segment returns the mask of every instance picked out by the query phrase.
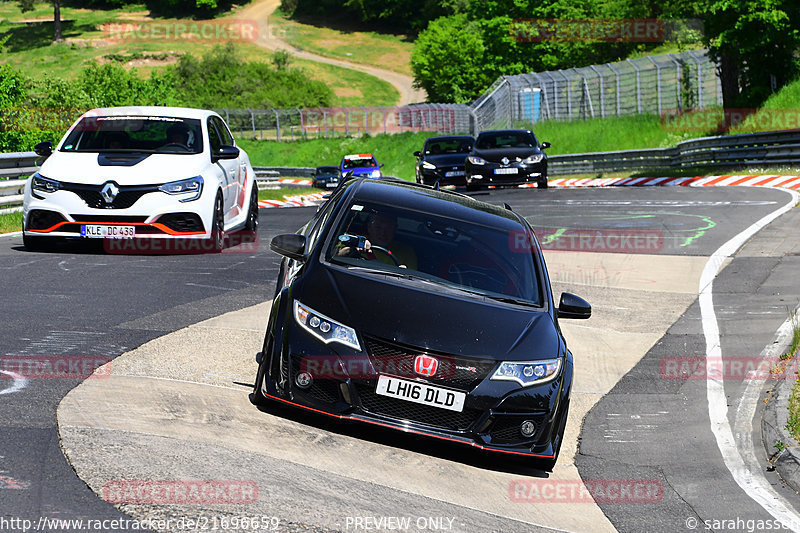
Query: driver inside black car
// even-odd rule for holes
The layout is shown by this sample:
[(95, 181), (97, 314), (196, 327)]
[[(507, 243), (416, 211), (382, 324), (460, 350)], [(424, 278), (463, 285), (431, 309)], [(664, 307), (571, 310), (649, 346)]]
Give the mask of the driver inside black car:
[(336, 253), (340, 256), (358, 256), (370, 260), (378, 260), (382, 263), (417, 270), (417, 255), (412, 247), (395, 239), (397, 228), (397, 219), (392, 215), (384, 213), (372, 213), (367, 217), (366, 232), (366, 239), (362, 247), (352, 245), (343, 247)]

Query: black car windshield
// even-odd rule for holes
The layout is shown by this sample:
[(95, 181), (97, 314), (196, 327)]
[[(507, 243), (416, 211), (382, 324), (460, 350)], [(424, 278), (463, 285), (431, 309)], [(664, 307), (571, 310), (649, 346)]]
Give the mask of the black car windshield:
[(498, 219), (498, 226), (493, 226), (445, 217), (436, 214), (378, 204), (356, 203), (351, 206), (334, 231), (326, 256), (326, 261), (360, 270), (396, 277), (399, 273), (405, 277), (420, 278), (460, 290), (504, 301), (513, 301), (527, 305), (540, 306), (542, 299), (539, 280), (528, 236), (523, 228), (506, 219)]
[(146, 116), (93, 116), (83, 118), (69, 134), (60, 151), (67, 152), (128, 152), (149, 153), (194, 154), (202, 153), (203, 148), (201, 120), (170, 117)]
[(477, 140), (476, 145), (477, 149), (495, 149), (518, 148), (532, 148), (537, 146), (537, 142), (533, 134), (525, 132), (516, 133), (514, 132), (499, 132), (491, 133), (481, 134)]
[(426, 142), (424, 150), (425, 155), (456, 154), (462, 153), (466, 154), (472, 151), (472, 141), (456, 138), (436, 138), (434, 139), (430, 139)]

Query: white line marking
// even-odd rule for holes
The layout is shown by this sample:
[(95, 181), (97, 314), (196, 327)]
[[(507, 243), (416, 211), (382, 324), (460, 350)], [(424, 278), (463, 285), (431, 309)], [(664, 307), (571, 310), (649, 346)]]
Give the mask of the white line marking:
[(0, 391), (0, 395), (12, 394), (20, 391), (26, 387), (28, 382), (27, 378), (24, 377), (16, 373), (8, 371), (0, 370), (0, 374), (5, 374), (13, 380), (13, 384), (8, 388)]
[(706, 341), (707, 397), (711, 431), (714, 435), (725, 464), (734, 479), (747, 495), (788, 528), (796, 527), (800, 522), (800, 518), (789, 503), (774, 490), (758, 468), (752, 469), (745, 461), (740, 453), (727, 416), (727, 403), (721, 371), (723, 367), (719, 328), (713, 305), (713, 282), (726, 258), (733, 255), (747, 240), (765, 226), (794, 207), (800, 200), (800, 194), (794, 191), (788, 191), (792, 197), (790, 202), (756, 222), (721, 246), (709, 259), (702, 273), (699, 288), (699, 299), (704, 336)]

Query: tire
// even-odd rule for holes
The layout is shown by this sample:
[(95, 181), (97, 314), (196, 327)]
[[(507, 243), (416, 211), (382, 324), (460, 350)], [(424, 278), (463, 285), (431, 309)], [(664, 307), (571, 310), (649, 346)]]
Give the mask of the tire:
[(542, 189), (547, 189), (548, 187), (548, 181), (546, 177), (544, 177), (537, 182), (537, 188)]
[(259, 363), (252, 394), (250, 396), (250, 400), (253, 405), (264, 407), (269, 403), (269, 399), (264, 396), (262, 392), (261, 387), (266, 377), (267, 366), (270, 352), (271, 352), (273, 343), (271, 337), (268, 343), (265, 338), (264, 348), (262, 352), (261, 362)]
[(224, 229), (224, 216), (222, 198), (220, 194), (218, 194), (215, 201), (214, 213), (212, 217), (211, 237), (208, 241), (209, 246), (208, 247), (210, 253), (221, 253), (224, 247), (225, 238)]
[(34, 252), (44, 252), (52, 250), (55, 239), (51, 237), (41, 237), (26, 235), (23, 232), (23, 244), (26, 250)]
[(559, 424), (559, 427), (556, 436), (557, 441), (554, 450), (554, 459), (543, 459), (537, 461), (537, 466), (545, 471), (551, 472), (556, 464), (559, 455), (560, 449), (563, 439), (569, 408), (569, 401), (564, 407)]
[(246, 231), (255, 233), (258, 228), (259, 217), (258, 194), (258, 190), (256, 184), (254, 183), (251, 195), (249, 208), (247, 217), (247, 221), (244, 228)]
[(480, 190), (480, 185), (470, 184), (469, 181), (466, 185), (466, 191), (468, 192), (472, 192)]

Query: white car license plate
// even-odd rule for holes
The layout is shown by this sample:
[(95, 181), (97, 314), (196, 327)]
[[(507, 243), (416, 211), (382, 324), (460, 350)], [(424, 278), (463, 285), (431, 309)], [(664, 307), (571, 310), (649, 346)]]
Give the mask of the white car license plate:
[(81, 225), (81, 236), (91, 238), (116, 238), (120, 239), (135, 238), (135, 226), (109, 225)]
[(338, 186), (338, 182), (330, 182), (330, 181), (326, 183), (326, 187), (329, 188), (334, 188)]
[(465, 171), (448, 171), (450, 172), (445, 172), (445, 177), (465, 176)]
[(514, 167), (512, 168), (500, 168), (494, 169), (494, 173), (497, 174), (516, 174), (518, 173), (518, 169)]
[(463, 411), (466, 393), (455, 391), (397, 378), (384, 376), (379, 376), (376, 393), (381, 395), (458, 412)]

